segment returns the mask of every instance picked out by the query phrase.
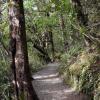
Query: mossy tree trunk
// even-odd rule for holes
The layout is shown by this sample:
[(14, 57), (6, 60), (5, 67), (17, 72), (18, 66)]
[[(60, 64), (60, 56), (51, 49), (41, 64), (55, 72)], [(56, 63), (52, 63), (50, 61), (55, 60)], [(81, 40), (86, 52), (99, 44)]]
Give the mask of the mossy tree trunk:
[(13, 83), (14, 83), (15, 88), (16, 100), (38, 100), (37, 96), (33, 88), (31, 80), (31, 74), (29, 66), (28, 56), (27, 47), (26, 37), (25, 20), (23, 4), (23, 0), (8, 0), (9, 11), (9, 15), (10, 31), (10, 49), (12, 57), (12, 62), (11, 66), (14, 79)]

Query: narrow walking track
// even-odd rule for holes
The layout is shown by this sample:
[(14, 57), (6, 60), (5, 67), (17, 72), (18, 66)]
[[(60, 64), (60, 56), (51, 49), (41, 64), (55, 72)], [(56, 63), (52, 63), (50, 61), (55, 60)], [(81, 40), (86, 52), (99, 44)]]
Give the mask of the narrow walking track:
[(75, 91), (73, 90), (75, 89), (70, 88), (63, 83), (63, 79), (60, 77), (58, 72), (57, 71), (57, 70), (59, 66), (59, 64), (57, 63), (51, 63), (47, 65), (47, 67), (33, 75), (33, 76), (35, 80), (33, 81), (33, 85), (37, 94), (39, 98), (39, 100), (88, 100), (83, 94), (79, 94)]

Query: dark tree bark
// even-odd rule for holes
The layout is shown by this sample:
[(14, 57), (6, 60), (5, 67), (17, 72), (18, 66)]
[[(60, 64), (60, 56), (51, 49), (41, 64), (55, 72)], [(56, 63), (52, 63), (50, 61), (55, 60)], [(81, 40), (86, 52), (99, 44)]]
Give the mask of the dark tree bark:
[(72, 0), (72, 3), (77, 13), (77, 18), (81, 25), (82, 24), (85, 26), (89, 25), (88, 24), (88, 18), (87, 14), (84, 14), (84, 11), (82, 6), (80, 0)]
[[(48, 54), (47, 49), (48, 42), (47, 39), (48, 41), (48, 36), (44, 36), (46, 35), (44, 34), (48, 35), (46, 34), (48, 33), (43, 33), (43, 36), (41, 36), (41, 39), (37, 40), (39, 39), (34, 40), (34, 43), (33, 40), (30, 39), (26, 42), (32, 42), (34, 48), (39, 51), (39, 57), (42, 57), (46, 62), (47, 63), (51, 62), (51, 59)], [(38, 30), (34, 27), (33, 29), (31, 26), (31, 29), (29, 31), (32, 33), (36, 32)], [(34, 30), (35, 30), (35, 31), (34, 32)]]
[[(52, 29), (48, 26), (47, 25), (48, 28), (46, 34), (47, 34), (46, 38), (47, 36), (47, 42), (50, 42), (51, 46), (52, 56), (52, 61), (54, 61), (55, 52), (54, 45), (53, 36)], [(50, 17), (50, 13), (48, 12), (46, 12), (46, 16), (49, 18)]]
[[(83, 13), (85, 12), (84, 11), (80, 0), (72, 0), (72, 3), (74, 7), (77, 14), (77, 19), (80, 25), (80, 26), (84, 26), (86, 29), (88, 25), (88, 15)], [(92, 46), (91, 45), (91, 38), (90, 40), (89, 36), (86, 36), (89, 34), (85, 35), (84, 36), (85, 46), (88, 47)]]
[(64, 43), (63, 42), (64, 47), (64, 51), (67, 51), (68, 47), (68, 43), (66, 39), (66, 29), (65, 31), (66, 28), (64, 18), (63, 14), (61, 12), (60, 17), (60, 25), (63, 37), (63, 41)]
[[(23, 0), (8, 0), (9, 10), (9, 15), (10, 31), (10, 49), (12, 57), (12, 62), (11, 66), (14, 78), (14, 82), (13, 82), (15, 87), (16, 99), (19, 100), (21, 99), (26, 100), (38, 100), (38, 98), (33, 88), (31, 80), (31, 74), (29, 66), (28, 56), (27, 47), (25, 25), (24, 9), (23, 6)], [(27, 93), (27, 98), (26, 96)]]
[(37, 44), (35, 42), (33, 47), (37, 49), (42, 55), (44, 60), (48, 63), (49, 62), (51, 62), (51, 60), (48, 54), (44, 49), (45, 48), (42, 48)]
[(55, 55), (55, 51), (53, 39), (53, 34), (51, 29), (49, 32), (50, 38), (51, 48), (52, 52), (52, 56), (53, 60), (51, 61), (54, 61), (55, 56), (54, 58)]

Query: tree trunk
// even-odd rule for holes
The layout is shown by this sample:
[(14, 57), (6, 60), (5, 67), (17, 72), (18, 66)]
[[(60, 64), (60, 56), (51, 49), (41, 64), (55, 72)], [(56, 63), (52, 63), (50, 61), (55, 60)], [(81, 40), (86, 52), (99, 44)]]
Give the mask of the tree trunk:
[(51, 62), (51, 60), (48, 54), (45, 50), (45, 49), (41, 47), (37, 44), (35, 44), (35, 42), (33, 47), (37, 49), (42, 55), (44, 60), (48, 63), (49, 62)]
[[(48, 27), (47, 31), (48, 37), (47, 41), (50, 42), (51, 46), (52, 56), (52, 61), (54, 61), (55, 51), (54, 46), (53, 35), (51, 27), (47, 26)], [(50, 13), (48, 12), (46, 12), (46, 16), (49, 18), (50, 17)]]
[[(33, 88), (31, 80), (31, 74), (29, 66), (28, 56), (27, 47), (26, 37), (25, 24), (25, 20), (23, 4), (23, 0), (8, 0), (9, 10), (9, 15), (10, 31), (10, 49), (12, 57), (12, 63), (11, 65), (13, 73), (14, 78), (14, 82), (13, 82), (15, 87), (16, 99), (18, 100), (22, 99), (23, 100), (38, 100), (37, 96)], [(26, 99), (26, 93), (28, 97), (27, 98), (29, 99)]]
[(66, 28), (64, 20), (64, 17), (62, 13), (60, 15), (60, 25), (63, 37), (63, 39), (64, 51), (67, 51), (68, 45), (68, 43), (66, 39), (66, 33), (65, 28)]
[(72, 3), (77, 13), (77, 18), (80, 24), (84, 24), (82, 25), (87, 26), (88, 22), (88, 19), (87, 14), (84, 14), (84, 11), (82, 6), (80, 0), (72, 0)]
[(53, 35), (52, 30), (49, 31), (50, 39), (51, 46), (52, 54), (52, 61), (54, 61), (55, 52), (53, 39)]
[[(84, 14), (84, 11), (80, 0), (72, 0), (72, 3), (74, 7), (77, 14), (77, 19), (80, 25), (80, 26), (84, 26), (86, 29), (88, 25), (88, 18), (87, 14)], [(91, 43), (91, 39), (85, 35), (84, 34), (84, 39), (86, 47), (90, 47)], [(87, 34), (88, 36), (88, 33)]]

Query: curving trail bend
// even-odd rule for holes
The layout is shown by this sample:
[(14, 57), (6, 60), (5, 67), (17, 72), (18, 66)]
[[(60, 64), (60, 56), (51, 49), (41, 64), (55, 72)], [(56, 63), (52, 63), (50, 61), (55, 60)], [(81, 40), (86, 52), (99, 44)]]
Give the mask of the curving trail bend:
[(85, 95), (77, 93), (76, 91), (65, 84), (63, 83), (63, 79), (60, 77), (58, 72), (57, 71), (57, 70), (59, 66), (59, 64), (57, 63), (51, 63), (47, 65), (47, 67), (38, 72), (33, 75), (33, 78), (36, 80), (33, 80), (33, 85), (37, 94), (39, 98), (39, 100), (89, 100)]

